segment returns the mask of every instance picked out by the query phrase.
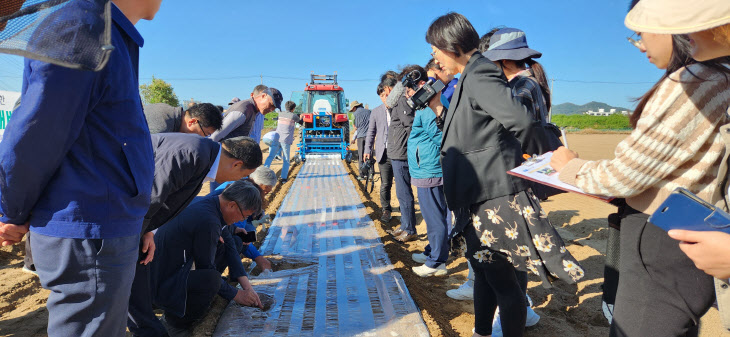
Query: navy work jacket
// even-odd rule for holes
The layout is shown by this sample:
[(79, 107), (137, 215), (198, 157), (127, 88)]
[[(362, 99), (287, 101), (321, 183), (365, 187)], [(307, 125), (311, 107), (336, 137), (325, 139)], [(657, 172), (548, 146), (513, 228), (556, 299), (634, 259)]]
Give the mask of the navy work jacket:
[[(149, 208), (154, 169), (152, 146), (139, 95), (138, 74), (139, 47), (143, 46), (143, 39), (133, 25), (115, 5), (113, 9), (112, 42), (115, 48), (106, 67), (98, 72), (74, 70), (34, 60), (25, 59), (22, 90), (22, 102), (9, 122), (0, 148), (0, 222), (16, 224), (30, 223), (31, 231), (54, 237), (90, 239), (123, 237), (139, 234), (145, 214)], [(90, 19), (84, 8), (86, 1), (77, 1), (78, 5), (69, 6), (54, 20), (45, 20), (53, 23), (60, 38), (76, 38)]]

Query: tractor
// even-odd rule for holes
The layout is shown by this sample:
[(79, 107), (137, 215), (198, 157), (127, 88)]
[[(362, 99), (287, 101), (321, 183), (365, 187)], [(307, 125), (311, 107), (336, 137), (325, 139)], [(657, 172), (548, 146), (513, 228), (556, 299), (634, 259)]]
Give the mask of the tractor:
[(345, 98), (343, 88), (337, 84), (337, 74), (331, 75), (319, 75), (311, 74), (311, 82), (307, 84), (303, 92), (294, 92), (291, 100), (298, 104), (296, 110), (300, 115), (302, 122), (302, 137), (298, 152), (299, 160), (306, 161), (307, 155), (316, 154), (340, 154), (342, 159), (350, 161), (348, 147), (350, 136), (350, 125), (346, 108), (349, 103)]

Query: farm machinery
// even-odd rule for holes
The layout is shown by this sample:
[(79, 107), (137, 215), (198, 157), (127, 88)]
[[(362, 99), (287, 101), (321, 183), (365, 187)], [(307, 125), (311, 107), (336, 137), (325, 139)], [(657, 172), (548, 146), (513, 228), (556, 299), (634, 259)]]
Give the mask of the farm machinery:
[(344, 96), (344, 89), (337, 84), (337, 74), (331, 75), (319, 75), (311, 74), (311, 81), (302, 92), (295, 92), (292, 97), (292, 101), (298, 102), (297, 110), (301, 109), (302, 131), (301, 143), (298, 144), (298, 150), (299, 160), (306, 161), (307, 156), (315, 154), (339, 154), (341, 158), (349, 162), (350, 158), (348, 146), (350, 135), (350, 127), (347, 111), (348, 103)]

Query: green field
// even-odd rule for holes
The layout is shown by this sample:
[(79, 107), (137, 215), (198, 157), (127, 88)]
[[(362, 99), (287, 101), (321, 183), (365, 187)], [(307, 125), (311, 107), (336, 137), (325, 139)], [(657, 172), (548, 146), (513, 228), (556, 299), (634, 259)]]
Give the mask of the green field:
[(552, 122), (561, 128), (572, 129), (618, 130), (627, 130), (631, 129), (629, 118), (630, 117), (619, 114), (608, 116), (571, 115), (552, 115)]

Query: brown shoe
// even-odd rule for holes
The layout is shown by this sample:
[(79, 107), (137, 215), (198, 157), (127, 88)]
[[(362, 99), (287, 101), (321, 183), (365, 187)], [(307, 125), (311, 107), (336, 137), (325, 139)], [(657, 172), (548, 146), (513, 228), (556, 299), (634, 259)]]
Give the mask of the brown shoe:
[(383, 210), (382, 213), (380, 220), (383, 222), (387, 223), (388, 222), (392, 219), (391, 211), (385, 210)]
[(402, 234), (403, 232), (403, 230), (399, 227), (393, 230), (389, 230), (385, 231), (387, 232), (393, 236), (396, 237)]
[(394, 237), (394, 239), (400, 242), (404, 242), (403, 243), (415, 240), (417, 237), (417, 235), (415, 234), (408, 234), (408, 233), (404, 231), (400, 231), (402, 232), (398, 235)]

